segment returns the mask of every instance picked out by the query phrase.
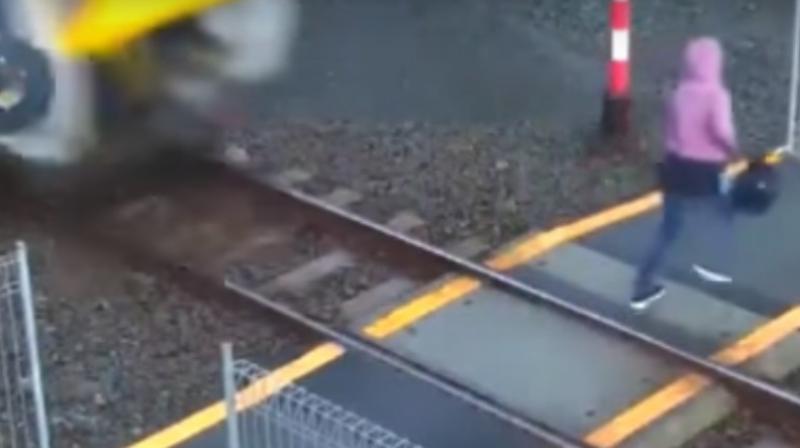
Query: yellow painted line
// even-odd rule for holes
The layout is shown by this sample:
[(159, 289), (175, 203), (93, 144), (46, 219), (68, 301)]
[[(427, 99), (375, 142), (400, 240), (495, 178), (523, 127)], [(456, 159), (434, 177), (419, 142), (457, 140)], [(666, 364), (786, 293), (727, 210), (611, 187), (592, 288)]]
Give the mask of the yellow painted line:
[(342, 356), (345, 352), (344, 348), (337, 344), (328, 342), (320, 345), (308, 352), (300, 358), (285, 365), (237, 393), (237, 410), (247, 409), (260, 402), (297, 380), (317, 370)]
[[(342, 356), (344, 349), (333, 343), (324, 343), (314, 348), (295, 360), (281, 367), (238, 393), (237, 398), (238, 407), (245, 408), (268, 397), (287, 384), (303, 377)], [(130, 448), (162, 448), (171, 447), (185, 442), (214, 426), (224, 421), (226, 412), (224, 402), (220, 401), (211, 405), (172, 425), (130, 446)]]
[[(670, 412), (683, 405), (713, 384), (709, 378), (694, 372), (681, 377), (637, 403), (587, 435), (584, 439), (586, 443), (599, 448), (610, 448), (616, 446)], [(796, 307), (757, 328), (736, 342), (713, 355), (711, 359), (722, 364), (732, 366), (746, 362), (764, 353), (770, 348), (800, 330), (800, 307)]]
[(383, 339), (401, 330), (474, 291), (480, 287), (480, 282), (472, 278), (461, 276), (443, 283), (443, 285), (430, 292), (410, 301), (365, 327), (362, 331), (367, 335), (377, 339)]
[[(609, 226), (643, 214), (660, 206), (662, 198), (660, 192), (651, 192), (631, 201), (615, 206), (572, 223), (533, 235), (487, 261), (486, 266), (498, 270), (508, 270), (528, 262), (559, 246)], [(385, 339), (473, 292), (482, 286), (480, 282), (470, 277), (458, 276), (409, 301), (376, 320), (362, 329), (364, 334), (377, 339)], [(224, 418), (224, 405), (218, 402), (128, 448), (167, 448), (183, 442), (220, 423)], [(283, 371), (286, 378), (299, 379), (332, 362), (344, 354), (344, 349), (332, 342), (314, 349), (275, 372)], [(746, 166), (743, 162), (731, 168), (740, 171)], [(780, 154), (776, 152), (770, 157), (776, 164)], [(275, 377), (270, 376), (263, 381), (276, 381)]]
[[(487, 262), (488, 267), (498, 270), (510, 270), (545, 254), (558, 246), (568, 243), (602, 229), (635, 217), (655, 209), (662, 204), (662, 196), (660, 192), (653, 191), (638, 198), (610, 208), (581, 219), (575, 222), (536, 234), (512, 248)], [(778, 164), (784, 159), (785, 149), (780, 148), (769, 152), (765, 159), (770, 164)], [(726, 171), (730, 174), (739, 174), (747, 167), (747, 161), (741, 161), (729, 166)]]
[(563, 244), (574, 240), (606, 227), (640, 215), (656, 208), (661, 204), (661, 194), (657, 192), (652, 192), (641, 197), (579, 220), (573, 223), (557, 227), (545, 232), (536, 234), (512, 248), (506, 252), (495, 257), (487, 262), (488, 267), (498, 270), (508, 270), (528, 262)]
[(187, 441), (206, 430), (222, 422), (225, 418), (225, 406), (223, 402), (218, 402), (203, 409), (159, 432), (150, 436), (145, 439), (130, 445), (131, 448), (162, 448), (175, 446)]

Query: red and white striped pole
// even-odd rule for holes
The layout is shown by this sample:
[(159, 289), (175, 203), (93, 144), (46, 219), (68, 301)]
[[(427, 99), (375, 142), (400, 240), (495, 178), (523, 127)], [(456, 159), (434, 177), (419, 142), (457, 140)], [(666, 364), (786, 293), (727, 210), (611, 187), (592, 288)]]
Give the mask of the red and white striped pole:
[(606, 133), (615, 136), (626, 135), (630, 128), (630, 112), (631, 106), (630, 87), (631, 83), (630, 68), (630, 46), (631, 0), (610, 0), (610, 8), (609, 12), (611, 35), (611, 55), (608, 69), (607, 88), (603, 112), (603, 126)]

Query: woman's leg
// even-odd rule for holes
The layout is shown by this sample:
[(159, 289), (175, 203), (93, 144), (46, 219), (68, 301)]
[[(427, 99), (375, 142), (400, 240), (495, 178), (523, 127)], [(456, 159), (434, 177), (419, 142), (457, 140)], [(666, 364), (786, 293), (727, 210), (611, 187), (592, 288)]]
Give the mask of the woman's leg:
[(733, 208), (727, 195), (723, 194), (717, 197), (710, 198), (706, 203), (705, 217), (694, 231), (695, 236), (693, 246), (699, 251), (694, 268), (695, 272), (705, 280), (720, 283), (728, 283), (732, 281), (731, 274), (736, 260), (735, 239), (735, 229), (733, 224), (734, 214)]
[(648, 293), (658, 287), (655, 278), (660, 271), (668, 251), (678, 237), (683, 226), (684, 216), (684, 204), (682, 199), (666, 193), (664, 199), (661, 224), (653, 241), (640, 266), (634, 286), (634, 300)]

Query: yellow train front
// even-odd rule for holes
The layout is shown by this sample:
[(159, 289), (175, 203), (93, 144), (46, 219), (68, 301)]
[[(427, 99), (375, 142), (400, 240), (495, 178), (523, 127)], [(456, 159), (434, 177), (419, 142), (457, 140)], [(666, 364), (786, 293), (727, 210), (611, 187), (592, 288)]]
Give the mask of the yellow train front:
[(288, 65), (299, 18), (298, 0), (4, 0), (0, 6), (0, 144), (8, 154), (39, 164), (71, 165), (102, 152), (116, 150), (122, 142), (131, 142), (131, 137), (207, 141), (203, 121), (223, 99), (228, 85), (262, 82), (282, 74)]

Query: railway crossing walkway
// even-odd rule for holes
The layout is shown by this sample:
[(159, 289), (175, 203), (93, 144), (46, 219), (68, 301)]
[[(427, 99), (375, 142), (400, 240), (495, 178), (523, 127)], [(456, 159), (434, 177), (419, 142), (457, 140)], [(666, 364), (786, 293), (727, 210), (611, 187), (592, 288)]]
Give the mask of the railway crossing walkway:
[[(736, 403), (724, 390), (700, 375), (692, 374), (658, 356), (613, 335), (601, 333), (544, 306), (530, 305), (465, 277), (453, 276), (402, 295), (351, 318), (350, 325), (401, 353), (437, 369), (527, 415), (599, 447), (676, 447), (732, 412)], [(694, 247), (682, 246), (667, 264), (667, 296), (642, 315), (634, 314), (626, 305), (636, 262), (658, 222), (659, 194), (651, 193), (577, 221), (546, 231), (534, 232), (500, 250), (487, 264), (563, 298), (568, 299), (681, 347), (764, 378), (780, 380), (800, 366), (800, 275), (794, 274), (800, 263), (800, 238), (795, 237), (800, 220), (800, 164), (789, 160), (779, 166), (785, 190), (770, 214), (758, 218), (742, 217), (737, 224), (741, 257), (731, 285), (713, 286), (696, 279), (690, 268)], [(326, 344), (278, 368), (295, 382), (425, 447), (544, 446), (491, 418), (383, 365)], [(197, 414), (133, 446), (221, 447), (224, 423), (220, 418), (199, 418)]]

